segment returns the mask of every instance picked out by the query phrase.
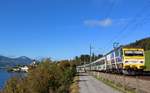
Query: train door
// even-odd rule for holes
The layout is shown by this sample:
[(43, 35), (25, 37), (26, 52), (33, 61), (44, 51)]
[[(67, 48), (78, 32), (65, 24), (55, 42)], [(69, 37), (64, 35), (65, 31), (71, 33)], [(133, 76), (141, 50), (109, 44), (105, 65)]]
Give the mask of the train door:
[(120, 48), (116, 50), (115, 53), (115, 59), (117, 67), (117, 70), (121, 72), (123, 68), (123, 64), (122, 55), (122, 48)]

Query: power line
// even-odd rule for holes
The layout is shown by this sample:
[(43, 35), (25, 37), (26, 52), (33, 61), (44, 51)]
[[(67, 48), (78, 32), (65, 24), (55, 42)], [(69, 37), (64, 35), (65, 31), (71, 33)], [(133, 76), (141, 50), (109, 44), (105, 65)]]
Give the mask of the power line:
[(110, 6), (110, 10), (109, 8), (110, 11), (107, 12), (107, 14), (104, 19), (107, 19), (111, 14), (115, 5), (115, 0), (113, 0)]
[[(111, 10), (107, 12), (104, 18), (104, 19), (108, 19), (108, 18), (111, 14), (113, 10), (114, 6), (115, 8), (116, 2), (117, 1), (113, 0), (111, 3), (109, 10)], [(105, 51), (104, 49), (103, 51)]]
[[(127, 22), (129, 23), (125, 25), (121, 31), (119, 31), (119, 33), (113, 37), (109, 42), (108, 40), (108, 44), (106, 44), (106, 46), (105, 50), (106, 49), (109, 47), (107, 45), (110, 44), (112, 41), (113, 43), (115, 39), (118, 38), (119, 35), (120, 37), (122, 33), (123, 34), (125, 30), (127, 30), (130, 25), (132, 25), (132, 23), (134, 23), (139, 16), (141, 13), (142, 15), (142, 13), (145, 9), (146, 8), (150, 7), (149, 4), (147, 7), (147, 5), (143, 7), (140, 12), (139, 12), (135, 15), (134, 19), (133, 19), (129, 22)], [(118, 40), (119, 39), (117, 39), (117, 40)]]
[[(134, 27), (132, 28), (132, 32), (130, 32), (130, 35), (129, 35), (129, 33), (126, 34), (126, 36), (123, 37), (122, 39), (119, 40), (123, 40), (129, 36), (131, 36), (131, 34), (133, 34), (133, 31), (136, 31), (136, 29), (147, 23), (146, 22), (148, 22), (149, 20), (147, 20), (149, 18), (150, 19), (150, 13), (144, 17), (143, 18), (141, 18), (142, 15), (139, 17), (140, 18), (135, 21), (135, 24)], [(147, 9), (147, 11), (149, 11), (149, 9)], [(144, 12), (146, 12), (146, 10)], [(150, 7), (150, 6), (149, 6)], [(140, 20), (139, 19), (140, 19)], [(139, 20), (139, 21), (138, 21)], [(128, 36), (127, 36), (128, 35)]]
[[(125, 35), (124, 36), (122, 39), (119, 39), (122, 41), (126, 38), (130, 36), (132, 36), (132, 33), (133, 35), (134, 31), (137, 31), (135, 30), (148, 22), (148, 21), (150, 21), (150, 20), (149, 20), (148, 19), (148, 17), (144, 17), (146, 18), (143, 18), (140, 22), (136, 23), (133, 29), (130, 33), (130, 35), (128, 33)], [(150, 17), (150, 13), (149, 15)], [(150, 19), (150, 18), (149, 16), (149, 19)]]

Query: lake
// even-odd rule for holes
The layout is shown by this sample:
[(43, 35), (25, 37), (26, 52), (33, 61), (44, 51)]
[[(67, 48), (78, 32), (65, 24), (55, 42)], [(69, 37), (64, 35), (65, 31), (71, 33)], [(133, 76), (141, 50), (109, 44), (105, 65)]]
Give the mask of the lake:
[(22, 75), (21, 76), (25, 74), (23, 73), (9, 73), (5, 70), (7, 69), (0, 69), (0, 88), (1, 90), (4, 86), (7, 80), (14, 76), (18, 75)]

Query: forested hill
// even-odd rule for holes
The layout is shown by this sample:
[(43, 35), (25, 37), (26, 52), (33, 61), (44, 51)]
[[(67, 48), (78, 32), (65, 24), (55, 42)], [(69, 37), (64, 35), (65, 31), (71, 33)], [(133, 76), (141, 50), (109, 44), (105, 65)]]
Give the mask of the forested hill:
[(4, 56), (0, 55), (0, 67), (7, 67), (19, 65), (27, 65), (31, 63), (32, 63), (32, 59), (29, 58), (24, 56), (15, 58), (11, 58)]
[(150, 37), (146, 38), (143, 39), (139, 40), (138, 40), (135, 42), (131, 43), (125, 47), (134, 47), (143, 48), (145, 51), (150, 50)]

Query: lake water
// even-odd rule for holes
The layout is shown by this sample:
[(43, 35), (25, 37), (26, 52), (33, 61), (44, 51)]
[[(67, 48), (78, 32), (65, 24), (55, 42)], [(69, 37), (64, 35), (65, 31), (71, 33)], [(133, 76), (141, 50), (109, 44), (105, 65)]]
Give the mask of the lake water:
[(12, 77), (16, 76), (17, 75), (23, 75), (25, 73), (9, 73), (5, 70), (7, 69), (0, 69), (0, 89), (3, 88), (7, 80), (11, 78)]

